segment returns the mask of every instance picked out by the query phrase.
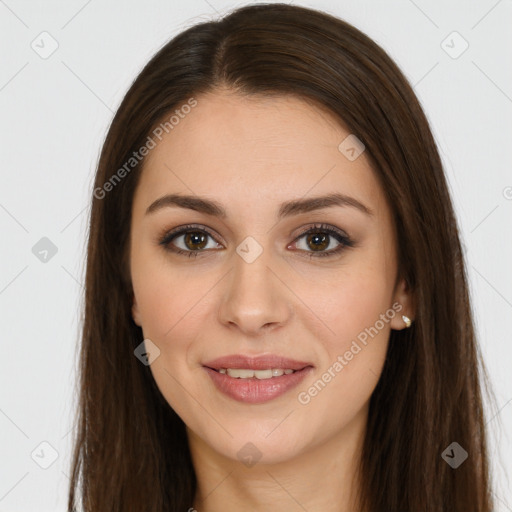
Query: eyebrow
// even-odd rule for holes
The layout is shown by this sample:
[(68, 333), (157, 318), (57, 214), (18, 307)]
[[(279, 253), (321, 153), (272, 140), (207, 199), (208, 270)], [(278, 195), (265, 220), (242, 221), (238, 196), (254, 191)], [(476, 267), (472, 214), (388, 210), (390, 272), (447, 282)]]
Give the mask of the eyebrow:
[[(374, 212), (369, 208), (355, 198), (339, 193), (333, 193), (326, 195), (292, 200), (282, 203), (279, 208), (278, 217), (280, 219), (294, 215), (335, 206), (346, 207), (352, 207), (359, 210), (369, 216), (373, 216)], [(222, 205), (215, 201), (194, 195), (168, 194), (154, 201), (146, 210), (146, 215), (153, 213), (166, 207), (177, 207), (189, 209), (205, 214), (222, 218), (226, 218), (227, 214)]]

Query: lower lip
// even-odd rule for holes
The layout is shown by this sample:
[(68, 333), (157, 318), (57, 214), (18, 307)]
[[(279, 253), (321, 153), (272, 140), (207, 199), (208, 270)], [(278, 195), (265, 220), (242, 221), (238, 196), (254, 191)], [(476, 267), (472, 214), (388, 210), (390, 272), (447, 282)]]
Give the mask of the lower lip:
[(309, 366), (301, 370), (268, 379), (258, 379), (254, 378), (248, 379), (232, 378), (226, 374), (222, 374), (208, 367), (204, 367), (210, 376), (217, 388), (223, 393), (231, 398), (241, 402), (253, 404), (264, 403), (279, 397), (298, 385), (307, 375), (313, 368)]

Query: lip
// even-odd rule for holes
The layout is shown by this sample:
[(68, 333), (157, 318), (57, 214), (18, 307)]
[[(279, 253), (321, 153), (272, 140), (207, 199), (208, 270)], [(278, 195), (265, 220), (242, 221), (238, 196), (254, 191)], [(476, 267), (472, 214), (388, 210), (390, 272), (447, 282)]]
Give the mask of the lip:
[(203, 366), (216, 370), (223, 368), (235, 368), (259, 370), (263, 370), (275, 368), (301, 370), (308, 366), (314, 366), (308, 362), (294, 360), (281, 356), (269, 354), (253, 357), (242, 355), (232, 355), (221, 357), (203, 364)]
[[(277, 398), (295, 387), (313, 370), (313, 364), (273, 355), (264, 355), (256, 357), (251, 357), (240, 355), (231, 355), (207, 362), (203, 366), (218, 390), (232, 399), (249, 404), (261, 404)], [(261, 380), (256, 378), (244, 379), (234, 378), (218, 372), (219, 368), (238, 368), (258, 370), (275, 369), (294, 369), (293, 373)]]

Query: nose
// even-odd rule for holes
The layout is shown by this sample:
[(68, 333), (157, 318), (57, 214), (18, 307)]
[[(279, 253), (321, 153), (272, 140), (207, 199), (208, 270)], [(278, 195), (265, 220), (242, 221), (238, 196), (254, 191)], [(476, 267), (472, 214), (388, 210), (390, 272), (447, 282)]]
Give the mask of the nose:
[(236, 328), (247, 336), (256, 336), (270, 331), (286, 324), (292, 316), (291, 294), (272, 267), (276, 267), (269, 256), (268, 251), (264, 250), (262, 254), (254, 261), (249, 263), (237, 254), (233, 255), (234, 267), (227, 277), (224, 294), (219, 309), (219, 321), (230, 328)]

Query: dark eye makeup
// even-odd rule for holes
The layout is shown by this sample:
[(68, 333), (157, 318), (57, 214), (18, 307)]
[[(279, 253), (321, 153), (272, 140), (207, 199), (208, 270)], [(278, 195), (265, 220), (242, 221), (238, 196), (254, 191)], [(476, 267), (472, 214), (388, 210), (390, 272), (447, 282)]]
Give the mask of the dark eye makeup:
[[(320, 223), (305, 228), (287, 247), (295, 245), (304, 238), (307, 246), (311, 248), (310, 243), (317, 248), (312, 250), (296, 249), (303, 256), (311, 258), (322, 257), (331, 257), (339, 254), (344, 250), (355, 246), (355, 242), (342, 230), (328, 224)], [(158, 244), (163, 247), (166, 251), (188, 257), (196, 257), (220, 248), (204, 248), (208, 244), (207, 239), (211, 238), (216, 244), (221, 245), (216, 239), (216, 235), (206, 226), (195, 224), (188, 225), (180, 226), (164, 233), (159, 237)], [(333, 240), (339, 244), (333, 249), (327, 250), (318, 250), (330, 246)], [(185, 248), (180, 248), (175, 245), (178, 240)], [(197, 247), (190, 248), (185, 244), (190, 244)]]

